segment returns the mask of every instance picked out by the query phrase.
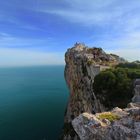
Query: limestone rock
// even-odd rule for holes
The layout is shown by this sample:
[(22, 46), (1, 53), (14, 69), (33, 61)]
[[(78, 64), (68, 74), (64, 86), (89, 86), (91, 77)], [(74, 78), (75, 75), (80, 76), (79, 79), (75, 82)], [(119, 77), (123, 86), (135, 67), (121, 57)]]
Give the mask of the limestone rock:
[(135, 88), (134, 91), (134, 97), (132, 98), (132, 102), (135, 103), (136, 103), (140, 102), (140, 79), (136, 79), (134, 83)]
[[(81, 140), (140, 140), (139, 137), (140, 139), (140, 108), (136, 108), (132, 107), (134, 108), (129, 108), (129, 110), (125, 109), (124, 110), (117, 108), (116, 108), (110, 112), (98, 113), (94, 115), (93, 114), (85, 113), (82, 114), (76, 118), (72, 121), (72, 124), (75, 130), (79, 136)], [(106, 117), (107, 122), (108, 122), (111, 116), (113, 116), (116, 115), (117, 117), (109, 123), (106, 123), (102, 117)], [(130, 113), (131, 111), (132, 113), (135, 108), (135, 112), (139, 112), (139, 114), (135, 115), (137, 114)], [(138, 117), (139, 115), (139, 118), (136, 117)]]

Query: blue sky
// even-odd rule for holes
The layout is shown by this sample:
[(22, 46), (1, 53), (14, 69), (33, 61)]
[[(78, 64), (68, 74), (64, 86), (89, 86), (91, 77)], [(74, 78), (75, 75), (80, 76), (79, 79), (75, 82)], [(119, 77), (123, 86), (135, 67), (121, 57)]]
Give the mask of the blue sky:
[(140, 54), (139, 56), (140, 48), (140, 1), (136, 0), (79, 0), (23, 0), (25, 1), (17, 0), (7, 0), (3, 1), (0, 1), (0, 66), (33, 65), (56, 64), (64, 64), (64, 54), (67, 49), (73, 46), (74, 42), (83, 42), (87, 45), (91, 46), (102, 47), (105, 51), (117, 54), (131, 61), (136, 59), (140, 59)]

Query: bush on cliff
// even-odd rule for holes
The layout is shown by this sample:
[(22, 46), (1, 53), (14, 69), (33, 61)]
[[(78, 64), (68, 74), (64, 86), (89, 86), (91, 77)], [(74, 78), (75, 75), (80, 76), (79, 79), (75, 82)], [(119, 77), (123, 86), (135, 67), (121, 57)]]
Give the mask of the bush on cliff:
[(136, 69), (140, 69), (140, 62), (138, 61), (133, 61), (135, 62), (127, 63), (129, 62), (125, 63), (121, 63), (116, 66), (116, 67), (123, 68), (129, 68)]
[(110, 69), (102, 72), (98, 75), (95, 78), (93, 86), (94, 91), (97, 97), (101, 102), (103, 104), (109, 109), (110, 109), (117, 106), (120, 107), (126, 107), (126, 105), (130, 102), (133, 95), (133, 81), (134, 79), (139, 77), (140, 79), (140, 70), (138, 69), (119, 68), (114, 68), (116, 69)]

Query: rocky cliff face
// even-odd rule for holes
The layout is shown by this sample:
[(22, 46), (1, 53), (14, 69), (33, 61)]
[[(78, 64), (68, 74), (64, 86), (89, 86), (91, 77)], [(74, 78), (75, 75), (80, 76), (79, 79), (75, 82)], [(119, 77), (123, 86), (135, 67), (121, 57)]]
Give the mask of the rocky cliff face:
[[(84, 113), (82, 114), (72, 121), (72, 124), (75, 130), (79, 136), (81, 140), (140, 140), (140, 105), (136, 104), (134, 104), (129, 108), (123, 109), (123, 110), (119, 108), (116, 108), (110, 112), (98, 113), (95, 115), (87, 113)], [(111, 117), (116, 120), (111, 121), (109, 120)]]
[(100, 48), (89, 48), (82, 44), (75, 44), (75, 46), (67, 51), (65, 55), (66, 66), (65, 69), (65, 78), (67, 83), (70, 90), (70, 97), (66, 115), (65, 119), (67, 120), (65, 121), (70, 121), (72, 120), (80, 114), (86, 111), (87, 112), (92, 113), (101, 112), (105, 110), (103, 106), (100, 103), (94, 94), (92, 86), (94, 81), (94, 77), (101, 71), (107, 69), (111, 66), (115, 65), (123, 61), (122, 59), (115, 55), (110, 54), (112, 55), (107, 54)]
[(92, 86), (94, 81), (94, 77), (101, 71), (109, 68), (121, 62), (124, 62), (124, 60), (117, 56), (112, 54), (107, 54), (100, 48), (89, 48), (84, 45), (85, 44), (80, 44), (76, 43), (73, 48), (69, 49), (68, 50), (65, 55), (66, 66), (65, 69), (65, 78), (70, 91), (70, 96), (68, 105), (65, 117), (64, 134), (64, 139), (67, 140), (75, 140), (79, 138), (74, 134), (74, 130), (71, 132), (69, 132), (68, 128), (72, 128), (71, 123), (71, 121), (82, 113), (85, 112), (92, 113), (101, 112), (105, 110), (105, 108), (104, 107), (96, 97), (93, 91), (93, 90)]
[(91, 113), (104, 111), (104, 108), (100, 103), (94, 94), (92, 86), (94, 81), (94, 77), (102, 70), (109, 68), (110, 68), (111, 65), (115, 65), (118, 64), (120, 59), (115, 55), (111, 55), (107, 54), (100, 48), (87, 48), (85, 45), (81, 44), (75, 44), (75, 46), (67, 51), (65, 57), (66, 64), (65, 71), (65, 78), (70, 90), (70, 97), (69, 104), (67, 109), (66, 118), (67, 121), (71, 121), (74, 118), (85, 111)]
[(135, 86), (134, 91), (134, 97), (132, 98), (132, 102), (135, 103), (139, 103), (140, 101), (140, 79), (136, 79), (134, 83), (134, 88)]
[(117, 107), (112, 110), (113, 111), (108, 112), (98, 113), (94, 115), (93, 114), (85, 113), (84, 113), (80, 115), (72, 121), (72, 126), (73, 124), (74, 129), (77, 133), (81, 140), (140, 140), (140, 87), (140, 79), (137, 79), (134, 84), (135, 84), (134, 95), (133, 100), (132, 98), (133, 103), (128, 104), (128, 107), (124, 109), (117, 108)]

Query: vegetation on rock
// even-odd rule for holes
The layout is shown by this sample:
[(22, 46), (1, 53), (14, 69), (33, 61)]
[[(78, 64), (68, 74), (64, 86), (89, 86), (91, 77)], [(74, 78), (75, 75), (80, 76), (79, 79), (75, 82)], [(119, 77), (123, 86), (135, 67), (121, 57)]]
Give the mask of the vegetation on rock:
[[(130, 102), (133, 95), (133, 80), (137, 78), (140, 78), (140, 69), (139, 69), (136, 67), (130, 68), (131, 64), (127, 64), (120, 64), (115, 68), (109, 69), (100, 73), (100, 74), (95, 77), (93, 87), (95, 93), (97, 97), (101, 102), (103, 104), (109, 109), (110, 109), (116, 106), (123, 108), (124, 107)], [(125, 69), (124, 67), (125, 65)]]
[(140, 69), (140, 62), (139, 61), (135, 61), (131, 63), (121, 63), (116, 66), (116, 67), (127, 68)]
[(116, 115), (110, 112), (106, 112), (108, 113), (103, 113), (98, 116), (99, 119), (107, 119), (111, 122), (112, 122), (119, 119), (119, 116)]

